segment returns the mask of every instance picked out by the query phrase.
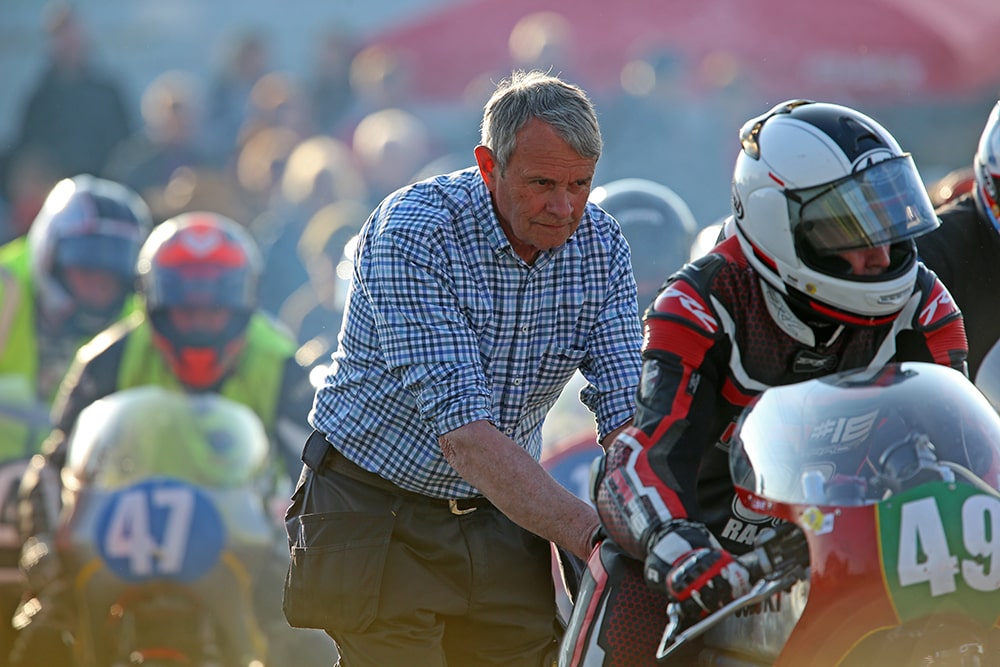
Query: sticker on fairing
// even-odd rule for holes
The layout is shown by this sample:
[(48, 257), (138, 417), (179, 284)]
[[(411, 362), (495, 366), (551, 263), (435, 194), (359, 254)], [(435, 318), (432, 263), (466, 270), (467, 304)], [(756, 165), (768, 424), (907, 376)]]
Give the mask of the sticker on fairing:
[(225, 525), (220, 513), (204, 491), (188, 483), (172, 479), (150, 479), (115, 492), (108, 500), (97, 519), (95, 544), (108, 569), (126, 581), (134, 582), (152, 579), (166, 579), (188, 582), (201, 578), (217, 561), (226, 543)]
[(932, 613), (953, 612), (972, 617), (987, 626), (992, 626), (1000, 616), (1000, 496), (987, 493), (970, 485), (935, 482), (898, 494), (878, 505), (878, 523), (883, 575), (898, 616), (903, 622)]

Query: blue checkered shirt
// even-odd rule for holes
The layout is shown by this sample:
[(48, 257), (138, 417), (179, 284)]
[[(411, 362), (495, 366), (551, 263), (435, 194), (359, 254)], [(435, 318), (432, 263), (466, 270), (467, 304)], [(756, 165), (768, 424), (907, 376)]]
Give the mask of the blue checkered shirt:
[(539, 460), (543, 419), (577, 368), (588, 381), (579, 398), (595, 414), (599, 439), (631, 418), (640, 370), (641, 328), (628, 246), (615, 220), (590, 203), (579, 227), (565, 245), (543, 253), (529, 266), (514, 253), (496, 218), (488, 191), (475, 168), (423, 181), (392, 194), (377, 207), (360, 233), (352, 281), (338, 347), (323, 385), (317, 390), (310, 421), (346, 458), (408, 490), (439, 498), (461, 498), (479, 494), (445, 461), (437, 437), (476, 420), (488, 420)]

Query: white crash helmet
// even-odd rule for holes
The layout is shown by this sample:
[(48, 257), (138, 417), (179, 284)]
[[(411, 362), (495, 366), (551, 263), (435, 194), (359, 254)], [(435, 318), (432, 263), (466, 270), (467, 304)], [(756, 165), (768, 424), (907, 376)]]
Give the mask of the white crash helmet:
[[(940, 225), (914, 162), (885, 128), (868, 116), (842, 105), (791, 99), (748, 121), (741, 130), (742, 149), (735, 164), (732, 190), (735, 231), (745, 255), (756, 272), (799, 310), (828, 322), (858, 326), (875, 326), (894, 320), (912, 293), (917, 273), (917, 258), (914, 238)], [(838, 252), (889, 244), (891, 264), (885, 273), (875, 276), (854, 276)]]
[(991, 222), (994, 228), (1000, 233), (1000, 101), (994, 107), (988, 119), (980, 139), (973, 164), (975, 177), (975, 187), (976, 199), (983, 215)]

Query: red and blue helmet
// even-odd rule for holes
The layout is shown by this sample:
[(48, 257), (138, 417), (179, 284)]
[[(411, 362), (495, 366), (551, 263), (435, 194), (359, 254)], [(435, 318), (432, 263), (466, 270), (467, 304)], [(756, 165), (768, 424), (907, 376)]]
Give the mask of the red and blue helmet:
[[(232, 368), (242, 350), (249, 321), (257, 306), (257, 289), (261, 266), (260, 254), (255, 242), (241, 225), (221, 215), (205, 212), (190, 212), (171, 218), (155, 228), (140, 252), (137, 267), (146, 312), (154, 332), (154, 342), (180, 381), (189, 389), (204, 390), (214, 388)], [(181, 327), (174, 311), (193, 310), (226, 315), (224, 325), (218, 328)]]

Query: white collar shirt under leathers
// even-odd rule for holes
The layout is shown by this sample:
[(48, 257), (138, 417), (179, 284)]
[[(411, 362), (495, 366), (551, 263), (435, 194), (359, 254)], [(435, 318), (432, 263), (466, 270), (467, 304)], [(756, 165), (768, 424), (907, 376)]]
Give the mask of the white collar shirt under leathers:
[(444, 460), (437, 437), (475, 420), (488, 420), (539, 460), (542, 420), (578, 367), (588, 383), (579, 396), (596, 416), (599, 439), (631, 418), (640, 370), (641, 329), (628, 247), (617, 223), (597, 206), (589, 203), (579, 228), (564, 245), (541, 253), (531, 266), (514, 253), (494, 214), (489, 193), (476, 168), (428, 179), (393, 193), (374, 210), (359, 236), (352, 281), (338, 347), (323, 385), (317, 391), (310, 421), (346, 458), (408, 490), (438, 498), (461, 498), (479, 494)]

